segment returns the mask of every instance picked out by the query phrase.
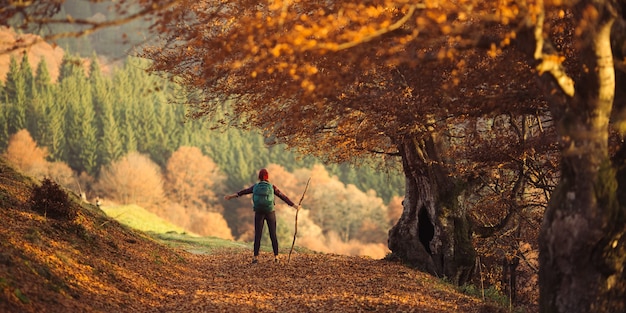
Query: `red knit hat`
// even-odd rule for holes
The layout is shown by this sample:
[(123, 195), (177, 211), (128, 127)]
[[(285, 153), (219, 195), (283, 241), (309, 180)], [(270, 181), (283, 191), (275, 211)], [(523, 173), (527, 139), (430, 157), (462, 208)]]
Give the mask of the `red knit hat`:
[(268, 173), (269, 172), (265, 169), (261, 169), (258, 176), (259, 180), (263, 181), (267, 181), (269, 176)]

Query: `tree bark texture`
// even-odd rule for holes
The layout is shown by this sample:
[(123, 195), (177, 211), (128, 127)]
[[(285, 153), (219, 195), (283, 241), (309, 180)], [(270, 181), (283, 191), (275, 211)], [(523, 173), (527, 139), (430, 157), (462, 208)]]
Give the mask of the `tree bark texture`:
[(461, 188), (448, 176), (444, 167), (439, 164), (433, 136), (424, 140), (408, 139), (399, 144), (406, 181), (406, 194), (403, 203), (403, 212), (398, 222), (389, 232), (388, 245), (393, 254), (412, 266), (439, 277), (445, 277), (452, 282), (460, 285), (469, 281), (473, 272), (476, 253), (472, 244), (470, 224), (467, 214), (458, 203), (458, 198)]
[[(600, 15), (589, 38), (582, 43), (580, 57), (589, 70), (581, 70), (582, 75), (575, 80), (576, 94), (568, 99), (564, 105), (552, 111), (558, 119), (562, 147), (561, 162), (561, 181), (552, 196), (541, 228), (539, 245), (540, 253), (540, 312), (582, 313), (587, 312), (626, 312), (625, 266), (626, 262), (624, 211), (618, 201), (618, 190), (624, 191), (623, 178), (618, 180), (616, 174), (624, 175), (624, 163), (622, 158), (621, 164), (610, 162), (608, 147), (609, 121), (615, 93), (615, 75), (610, 43), (610, 36), (613, 19), (604, 7), (596, 7)], [(600, 2), (582, 1), (587, 3), (585, 9)]]

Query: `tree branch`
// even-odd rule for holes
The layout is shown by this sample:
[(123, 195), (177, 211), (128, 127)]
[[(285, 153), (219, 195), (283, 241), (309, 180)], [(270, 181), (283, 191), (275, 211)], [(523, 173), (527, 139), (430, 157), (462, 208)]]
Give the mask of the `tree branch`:
[[(568, 76), (562, 63), (564, 59), (556, 53), (556, 50), (551, 43), (545, 41), (543, 27), (545, 19), (545, 9), (543, 0), (537, 0), (537, 10), (536, 15), (529, 14), (527, 18), (527, 25), (532, 26), (535, 45), (533, 56), (539, 63), (536, 68), (541, 76), (544, 73), (549, 73), (563, 92), (569, 97), (573, 97), (575, 93), (574, 83), (571, 77)], [(533, 22), (533, 17), (535, 21)]]
[(325, 49), (333, 51), (338, 51), (348, 49), (353, 47), (370, 41), (380, 37), (385, 34), (393, 31), (398, 29), (408, 21), (413, 15), (416, 9), (420, 8), (421, 9), (425, 8), (425, 4), (414, 4), (409, 7), (409, 11), (400, 19), (394, 23), (386, 27), (379, 29), (372, 33), (358, 40), (351, 41), (339, 44), (331, 44), (325, 43), (315, 46), (320, 49)]
[(0, 50), (0, 54), (10, 53), (17, 50), (29, 47), (41, 42), (56, 40), (62, 38), (79, 37), (88, 35), (105, 28), (110, 27), (123, 25), (144, 17), (153, 15), (156, 16), (156, 13), (170, 9), (180, 1), (172, 0), (161, 6), (153, 5), (146, 8), (134, 14), (121, 18), (103, 22), (97, 22), (87, 19), (75, 19), (70, 16), (62, 19), (44, 18), (34, 19), (29, 17), (29, 24), (38, 25), (67, 24), (72, 24), (90, 27), (79, 31), (62, 32), (44, 36), (28, 41), (19, 41), (15, 44), (5, 49)]

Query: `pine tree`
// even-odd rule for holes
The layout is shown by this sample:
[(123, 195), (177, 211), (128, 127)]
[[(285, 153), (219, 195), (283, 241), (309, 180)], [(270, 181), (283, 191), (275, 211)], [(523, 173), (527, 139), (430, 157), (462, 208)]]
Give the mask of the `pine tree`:
[(141, 96), (137, 95), (138, 100), (134, 108), (136, 111), (135, 116), (137, 117), (136, 121), (137, 125), (136, 132), (138, 140), (138, 150), (142, 153), (148, 153), (156, 145), (156, 137), (159, 131), (159, 126), (154, 109), (154, 103), (151, 103), (150, 98), (146, 95)]
[(26, 128), (28, 129), (29, 133), (35, 135), (35, 141), (38, 139), (36, 134), (40, 132), (38, 128), (41, 116), (41, 101), (34, 99), (34, 77), (32, 68), (27, 53), (25, 52), (21, 60), (19, 73), (24, 83), (25, 100)]
[(5, 88), (0, 80), (0, 150), (3, 151), (5, 150), (8, 144), (9, 137), (8, 124), (7, 114), (9, 106), (7, 100), (5, 92)]
[(111, 106), (104, 106), (103, 117), (101, 121), (103, 123), (102, 134), (99, 141), (100, 145), (99, 153), (100, 157), (99, 157), (101, 166), (109, 164), (116, 161), (124, 155), (121, 137), (116, 120), (114, 116), (113, 109)]
[(142, 153), (150, 154), (152, 159), (156, 161), (159, 165), (164, 166), (166, 161), (163, 157), (158, 139), (165, 137), (162, 133), (161, 122), (157, 118), (155, 107), (162, 101), (167, 101), (160, 96), (159, 79), (153, 76), (148, 75), (144, 70), (147, 66), (146, 62), (140, 59), (134, 58), (128, 58), (121, 74), (126, 76), (131, 85), (129, 84), (131, 97), (126, 99), (126, 105), (128, 108), (128, 117), (133, 117), (129, 122), (135, 126), (135, 135), (137, 139), (137, 150)]
[(61, 67), (65, 67), (65, 75), (60, 84), (61, 93), (65, 98), (65, 102), (67, 106), (66, 119), (67, 126), (66, 133), (67, 141), (68, 163), (74, 170), (94, 175), (97, 168), (97, 156), (96, 152), (98, 147), (96, 134), (95, 117), (91, 93), (90, 86), (80, 64), (74, 63), (67, 63)]
[(33, 100), (33, 108), (35, 109), (32, 120), (36, 121), (35, 131), (32, 135), (36, 142), (41, 146), (49, 147), (50, 151), (53, 140), (52, 136), (54, 133), (51, 125), (53, 122), (54, 117), (53, 112), (55, 104), (55, 95), (51, 85), (41, 88), (35, 88)]
[(39, 91), (50, 88), (52, 81), (47, 63), (45, 57), (43, 57), (38, 64), (36, 70), (36, 75), (34, 79), (34, 89)]
[(7, 102), (9, 104), (7, 120), (9, 121), (8, 130), (9, 134), (13, 134), (22, 129), (26, 128), (26, 92), (24, 78), (20, 73), (20, 68), (15, 58), (12, 55), (10, 59), (9, 69), (6, 80), (5, 90)]
[[(99, 63), (96, 55), (94, 54), (90, 60), (89, 73), (89, 82), (91, 86), (93, 105), (96, 116), (101, 116), (103, 111), (103, 106), (109, 105), (112, 100), (110, 86), (109, 81), (103, 77)], [(101, 131), (102, 125), (101, 121), (98, 121), (98, 127)]]
[(113, 94), (113, 112), (118, 128), (122, 150), (122, 155), (137, 151), (137, 139), (135, 129), (136, 128), (132, 104), (133, 99), (133, 95), (132, 91), (135, 85), (133, 81), (129, 77), (125, 66), (124, 68), (115, 71), (112, 81), (112, 87), (111, 89), (115, 91)]
[(33, 98), (34, 118), (30, 119), (35, 121), (36, 125), (29, 126), (29, 128), (33, 137), (40, 146), (44, 146), (50, 148), (52, 142), (51, 117), (52, 107), (54, 104), (54, 98), (55, 94), (53, 93), (50, 74), (44, 57), (38, 64), (36, 70), (36, 74), (33, 80)]
[[(175, 115), (174, 106), (165, 99), (162, 101), (158, 101), (156, 110), (157, 114), (157, 119), (160, 124), (161, 131), (158, 136), (162, 136), (156, 139), (160, 147), (163, 151), (163, 157), (167, 160), (173, 151), (178, 150), (177, 139), (176, 139), (180, 132), (179, 124), (177, 123), (179, 118)], [(162, 164), (158, 160), (157, 163)], [(167, 91), (167, 88), (162, 89)]]
[(124, 128), (125, 130), (123, 136), (122, 136), (124, 144), (123, 146), (126, 153), (135, 152), (137, 151), (137, 140), (135, 132), (133, 127), (130, 123), (126, 123)]
[(23, 55), (20, 66), (20, 74), (22, 75), (25, 85), (25, 95), (27, 99), (31, 99), (33, 95), (34, 85), (34, 77), (32, 68), (26, 51)]
[(174, 147), (173, 148), (166, 133), (165, 122), (161, 116), (164, 113), (162, 108), (168, 105), (163, 91), (160, 90), (154, 90), (152, 93), (152, 104), (150, 107), (154, 119), (154, 123), (150, 132), (151, 138), (148, 140), (150, 144), (145, 148), (148, 148), (152, 159), (158, 164), (163, 167), (165, 167), (166, 163), (171, 155)]
[(114, 100), (117, 94), (122, 90), (113, 86), (113, 81), (105, 78), (102, 74), (97, 58), (93, 56), (90, 70), (90, 80), (92, 87), (94, 106), (97, 113), (97, 123), (99, 131), (98, 137), (99, 139), (99, 161), (100, 167), (110, 164), (120, 159), (126, 152), (123, 145), (122, 134), (120, 130), (120, 113), (124, 106), (120, 104), (119, 108), (114, 107), (114, 103), (119, 103)]
[(55, 100), (47, 106), (47, 113), (45, 118), (47, 125), (47, 129), (49, 133), (49, 140), (46, 145), (49, 150), (49, 158), (53, 161), (62, 161), (68, 163), (66, 159), (67, 152), (66, 125), (65, 121), (67, 108), (66, 104), (60, 100), (63, 90), (60, 88), (55, 88), (53, 93)]
[(102, 165), (106, 165), (118, 159), (123, 155), (117, 121), (113, 106), (113, 91), (111, 87), (111, 81), (103, 76), (97, 56), (94, 54), (91, 59), (89, 70), (89, 83), (91, 87), (93, 106), (95, 115), (96, 135), (99, 147), (97, 154), (98, 155), (96, 168), (100, 168)]
[(184, 106), (180, 105), (172, 105), (171, 108), (174, 125), (172, 126), (176, 131), (169, 134), (171, 140), (173, 145), (177, 148), (184, 145), (183, 143), (185, 135), (185, 131), (184, 127), (185, 121), (185, 110)]
[(83, 62), (81, 58), (77, 56), (74, 56), (66, 52), (63, 57), (59, 72), (58, 82), (61, 83), (66, 79), (73, 76), (86, 77), (85, 72), (83, 66)]

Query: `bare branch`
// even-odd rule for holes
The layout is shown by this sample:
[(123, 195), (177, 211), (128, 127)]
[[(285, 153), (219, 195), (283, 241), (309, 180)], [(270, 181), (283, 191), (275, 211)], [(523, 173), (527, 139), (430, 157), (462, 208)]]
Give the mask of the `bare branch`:
[(156, 4), (147, 7), (133, 14), (117, 19), (101, 22), (97, 22), (87, 19), (75, 19), (70, 16), (61, 19), (51, 18), (47, 18), (29, 19), (29, 24), (38, 25), (69, 24), (88, 26), (88, 28), (82, 30), (56, 33), (39, 37), (35, 39), (27, 41), (18, 41), (15, 44), (4, 49), (0, 49), (0, 54), (4, 54), (32, 46), (38, 43), (52, 41), (63, 38), (75, 38), (89, 35), (99, 30), (111, 27), (123, 25), (142, 18), (152, 16), (156, 16), (158, 12), (163, 12), (173, 7), (178, 4), (179, 0), (172, 0), (160, 6)]

